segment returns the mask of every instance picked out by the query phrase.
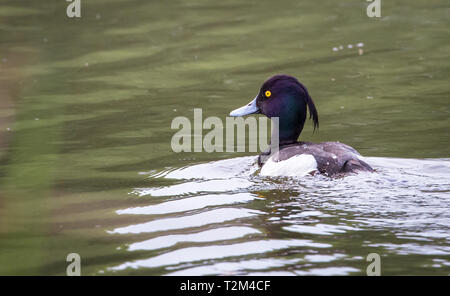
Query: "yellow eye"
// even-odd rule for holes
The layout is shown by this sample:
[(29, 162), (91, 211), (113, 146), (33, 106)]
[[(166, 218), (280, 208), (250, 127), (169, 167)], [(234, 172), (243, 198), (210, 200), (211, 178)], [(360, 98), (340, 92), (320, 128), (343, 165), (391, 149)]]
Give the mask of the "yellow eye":
[(271, 96), (271, 91), (267, 90), (265, 93), (265, 95), (267, 98)]

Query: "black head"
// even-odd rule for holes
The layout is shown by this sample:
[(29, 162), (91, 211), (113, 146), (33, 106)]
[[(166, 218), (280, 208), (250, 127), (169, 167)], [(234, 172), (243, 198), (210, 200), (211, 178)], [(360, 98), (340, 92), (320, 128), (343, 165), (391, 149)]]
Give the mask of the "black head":
[(249, 104), (230, 113), (231, 116), (241, 116), (256, 113), (260, 113), (265, 115), (270, 118), (275, 117), (279, 117), (279, 142), (281, 145), (296, 142), (303, 128), (307, 114), (307, 108), (309, 108), (310, 117), (314, 123), (314, 129), (319, 127), (318, 115), (313, 101), (309, 95), (307, 89), (294, 77), (286, 75), (275, 75), (264, 82), (256, 98)]

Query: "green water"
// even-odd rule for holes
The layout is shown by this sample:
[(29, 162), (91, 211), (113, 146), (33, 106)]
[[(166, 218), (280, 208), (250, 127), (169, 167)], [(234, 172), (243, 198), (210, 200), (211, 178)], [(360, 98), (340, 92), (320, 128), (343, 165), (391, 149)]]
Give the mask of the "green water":
[[(188, 274), (365, 274), (367, 253), (378, 252), (382, 259), (382, 275), (412, 274), (448, 275), (450, 271), (449, 162), (449, 107), (450, 5), (445, 1), (382, 1), (382, 17), (373, 19), (366, 16), (366, 1), (135, 1), (115, 0), (82, 1), (82, 18), (72, 20), (66, 16), (67, 1), (2, 1), (0, 5), (0, 274), (65, 274), (67, 253), (80, 253), (82, 274), (141, 274), (158, 275), (184, 271)], [(260, 179), (256, 176), (233, 175), (228, 190), (205, 188), (210, 180), (192, 174), (178, 178), (155, 177), (154, 173), (167, 172), (201, 163), (254, 155), (250, 153), (173, 153), (170, 144), (172, 119), (177, 116), (193, 117), (193, 108), (203, 108), (203, 117), (216, 116), (224, 119), (229, 112), (253, 99), (265, 78), (277, 73), (293, 74), (306, 85), (319, 110), (320, 130), (313, 134), (309, 122), (300, 138), (311, 141), (340, 141), (356, 148), (362, 155), (372, 157), (382, 176), (369, 178), (365, 184), (309, 179), (303, 184)], [(224, 196), (243, 193), (236, 204), (220, 203), (152, 214), (120, 214), (123, 209), (163, 205), (187, 199), (195, 206), (196, 198)], [(182, 217), (205, 214), (223, 209), (215, 223), (172, 228)], [(193, 239), (195, 233), (237, 226), (243, 234), (226, 240), (216, 237), (204, 240)], [(155, 249), (131, 249), (130, 244), (158, 238), (179, 243)], [(151, 226), (153, 230), (121, 233), (117, 230), (154, 221), (169, 225), (167, 229)], [(190, 178), (195, 178), (196, 191), (171, 190), (178, 185), (190, 186)], [(402, 159), (398, 167), (383, 170), (383, 165), (391, 162), (381, 157)], [(233, 170), (243, 169), (239, 160), (228, 165)], [(154, 188), (170, 188), (169, 193), (154, 194)], [(204, 250), (225, 255), (196, 256)], [(430, 162), (408, 162), (412, 158), (428, 158)], [(150, 194), (136, 194), (142, 188), (150, 188)], [(173, 260), (178, 253), (187, 257), (184, 261)], [(291, 229), (300, 225), (311, 226), (307, 230)], [(322, 245), (310, 246), (299, 240), (306, 240)], [(323, 224), (329, 225), (333, 231), (321, 231)], [(134, 264), (140, 260), (150, 260), (150, 264)], [(213, 166), (205, 171), (222, 173)], [(239, 245), (242, 253), (230, 251)]]

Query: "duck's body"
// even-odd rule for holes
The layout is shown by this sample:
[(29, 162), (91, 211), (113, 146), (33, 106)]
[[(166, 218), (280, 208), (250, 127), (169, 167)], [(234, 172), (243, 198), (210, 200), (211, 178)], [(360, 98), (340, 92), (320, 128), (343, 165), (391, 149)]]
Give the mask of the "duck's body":
[(320, 143), (296, 142), (302, 130), (306, 119), (307, 105), (310, 111), (310, 117), (314, 122), (314, 128), (318, 127), (318, 115), (314, 104), (305, 87), (294, 77), (285, 75), (275, 75), (266, 81), (261, 88), (259, 93), (255, 99), (247, 105), (231, 112), (230, 116), (242, 116), (257, 113), (263, 114), (271, 118), (277, 117), (279, 121), (279, 128), (277, 133), (273, 133), (272, 144), (277, 141), (277, 151), (268, 151), (261, 154), (257, 160), (261, 168), (261, 175), (272, 176), (302, 176), (310, 174), (320, 173), (329, 176), (336, 176), (363, 171), (374, 171), (371, 167), (361, 159), (361, 155), (352, 147), (338, 142), (324, 142)]
[(262, 167), (261, 174), (267, 176), (302, 176), (308, 174), (320, 173), (327, 176), (336, 176), (358, 171), (372, 171), (371, 167), (361, 159), (362, 157), (356, 150), (349, 146), (338, 142), (325, 142), (319, 143), (303, 142), (299, 142), (279, 147), (279, 151), (271, 155), (270, 152), (262, 153), (258, 158), (258, 164)]

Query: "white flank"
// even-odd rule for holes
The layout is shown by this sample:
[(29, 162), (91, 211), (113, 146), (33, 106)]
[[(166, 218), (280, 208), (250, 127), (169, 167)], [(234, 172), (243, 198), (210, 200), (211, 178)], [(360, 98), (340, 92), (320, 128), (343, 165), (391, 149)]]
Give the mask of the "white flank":
[(300, 154), (302, 155), (297, 155), (290, 158), (282, 161), (274, 162), (271, 156), (263, 166), (261, 170), (260, 175), (265, 176), (296, 176), (301, 177), (306, 175), (316, 170), (317, 170), (317, 163), (315, 159), (312, 155), (308, 154)]

